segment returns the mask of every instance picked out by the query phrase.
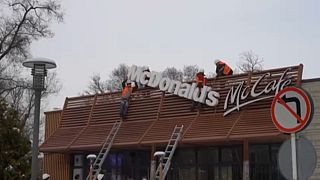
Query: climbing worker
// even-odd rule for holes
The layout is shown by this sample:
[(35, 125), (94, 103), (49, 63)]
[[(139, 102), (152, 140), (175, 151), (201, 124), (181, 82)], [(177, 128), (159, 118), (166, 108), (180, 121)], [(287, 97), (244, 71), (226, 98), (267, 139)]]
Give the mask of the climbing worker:
[[(200, 93), (202, 88), (204, 88), (202, 87), (206, 85), (206, 81), (204, 71), (203, 69), (200, 69), (199, 72), (197, 72), (195, 79), (196, 87), (199, 88), (199, 91)], [(195, 101), (192, 102), (191, 110), (193, 111), (195, 107), (199, 107), (200, 105), (200, 103)]]
[(122, 87), (123, 89), (121, 94), (120, 109), (120, 117), (122, 118), (126, 118), (127, 116), (128, 109), (129, 105), (130, 98), (132, 94), (133, 90), (135, 90), (137, 87), (137, 83), (135, 82), (134, 86), (132, 86), (132, 82), (129, 80), (124, 80), (122, 83)]
[(216, 61), (215, 59), (216, 71), (216, 77), (225, 76), (231, 75), (233, 74), (233, 70), (224, 62), (218, 59)]

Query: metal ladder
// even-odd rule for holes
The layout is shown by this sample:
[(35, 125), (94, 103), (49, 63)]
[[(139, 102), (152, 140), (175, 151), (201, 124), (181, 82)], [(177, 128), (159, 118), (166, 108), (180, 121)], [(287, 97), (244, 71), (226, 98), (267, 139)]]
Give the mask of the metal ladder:
[[(111, 130), (99, 153), (93, 164), (92, 171), (93, 177), (92, 179), (95, 180), (100, 172), (101, 170), (101, 168), (107, 156), (107, 155), (111, 148), (114, 140), (120, 128), (122, 121), (116, 121)], [(90, 178), (90, 174), (89, 174), (86, 179), (87, 180), (89, 180)]]
[[(163, 178), (165, 179), (167, 173), (169, 169), (173, 155), (180, 139), (181, 139), (181, 135), (183, 130), (183, 125), (180, 126), (176, 125), (174, 129), (170, 139), (166, 148), (164, 152), (165, 152), (165, 156), (164, 154), (162, 165), (163, 169)], [(161, 179), (160, 178), (160, 167), (159, 165), (156, 171), (155, 178), (157, 180)]]

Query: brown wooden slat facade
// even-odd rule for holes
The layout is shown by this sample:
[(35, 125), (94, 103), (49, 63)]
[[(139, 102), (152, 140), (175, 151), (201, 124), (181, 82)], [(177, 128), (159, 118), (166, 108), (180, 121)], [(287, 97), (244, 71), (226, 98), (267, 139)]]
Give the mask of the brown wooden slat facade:
[(44, 172), (50, 174), (51, 179), (64, 180), (69, 180), (70, 178), (70, 165), (69, 154), (65, 154), (49, 153), (50, 154), (45, 154), (43, 164)]
[[(129, 108), (128, 117), (123, 123), (117, 136), (113, 148), (130, 147), (151, 146), (155, 144), (165, 145), (167, 142), (175, 124), (182, 124), (186, 127), (181, 144), (217, 142), (236, 140), (240, 141), (260, 138), (282, 140), (284, 136), (273, 126), (270, 116), (270, 109), (272, 98), (250, 104), (224, 117), (224, 101), (231, 87), (235, 88), (240, 82), (244, 81), (246, 85), (252, 87), (259, 77), (267, 72), (273, 73), (271, 77), (267, 77), (268, 82), (279, 79), (284, 70), (290, 69), (285, 77), (292, 79), (292, 85), (299, 85), (301, 82), (302, 71), (303, 65), (295, 66), (264, 71), (251, 74), (241, 74), (232, 76), (209, 79), (207, 85), (212, 87), (216, 91), (220, 93), (219, 104), (215, 107), (204, 106), (200, 111), (190, 111), (191, 100), (183, 98), (151, 88), (146, 88), (136, 91), (133, 95)], [(66, 99), (64, 108), (62, 112), (60, 125), (56, 131), (49, 137), (41, 147), (41, 151), (48, 152), (71, 152), (77, 150), (98, 150), (107, 136), (113, 123), (119, 119), (120, 92), (94, 95), (69, 98)], [(263, 81), (258, 86), (257, 91), (261, 91), (267, 83)], [(228, 109), (234, 107), (234, 105), (229, 105)], [(260, 95), (263, 97), (268, 95)]]
[[(51, 179), (68, 180), (70, 176), (70, 164), (69, 155), (67, 154), (50, 153), (46, 153), (44, 154), (43, 165), (43, 172), (46, 173), (50, 174), (51, 178)], [(45, 112), (46, 117), (45, 128), (45, 141), (51, 136), (52, 136), (59, 127), (60, 126), (62, 111), (54, 111), (46, 113)]]

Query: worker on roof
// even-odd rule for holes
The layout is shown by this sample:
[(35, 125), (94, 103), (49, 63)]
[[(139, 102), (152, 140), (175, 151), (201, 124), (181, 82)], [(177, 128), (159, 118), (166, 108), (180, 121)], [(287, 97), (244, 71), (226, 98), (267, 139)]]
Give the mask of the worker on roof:
[(215, 59), (216, 71), (216, 77), (224, 76), (228, 76), (233, 74), (233, 70), (224, 62), (221, 60), (217, 59), (216, 61)]
[[(206, 83), (206, 79), (205, 76), (204, 71), (203, 69), (200, 69), (199, 72), (197, 72), (195, 79), (196, 87), (199, 88), (199, 92), (200, 92), (204, 85), (205, 87)], [(200, 105), (200, 103), (195, 101), (192, 102), (191, 110), (193, 111), (195, 107), (199, 107)]]
[[(143, 72), (150, 72), (149, 68), (150, 67), (147, 66), (143, 67)], [(147, 80), (151, 79), (149, 77), (145, 77), (146, 81)]]
[[(150, 70), (148, 66), (144, 66), (143, 69), (144, 70), (141, 72), (146, 73), (148, 74), (149, 73), (150, 75)], [(145, 91), (145, 95), (144, 93), (145, 96), (150, 96), (150, 90)], [(150, 77), (146, 76), (145, 79), (147, 81), (151, 80), (150, 79)], [(141, 86), (144, 88), (147, 87), (150, 87), (146, 84)]]
[(126, 118), (127, 116), (128, 109), (129, 105), (130, 98), (132, 94), (133, 90), (135, 90), (138, 86), (136, 82), (135, 81), (133, 85), (131, 80), (124, 80), (122, 83), (122, 89), (120, 105), (120, 117), (122, 118)]
[[(149, 72), (150, 73), (149, 67), (148, 66), (144, 66), (143, 68), (143, 72), (142, 70), (143, 74), (145, 72)], [(151, 78), (146, 76), (145, 79), (146, 80), (148, 80), (149, 82), (150, 79)], [(143, 85), (143, 87), (147, 87), (147, 85)]]

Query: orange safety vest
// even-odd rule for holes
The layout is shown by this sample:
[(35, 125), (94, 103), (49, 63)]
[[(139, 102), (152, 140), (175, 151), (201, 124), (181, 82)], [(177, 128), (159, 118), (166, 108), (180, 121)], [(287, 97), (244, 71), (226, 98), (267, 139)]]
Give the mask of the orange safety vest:
[(206, 85), (206, 80), (204, 76), (204, 75), (199, 73), (199, 74), (196, 75), (196, 80), (195, 81), (197, 85), (200, 83), (203, 85)]
[(223, 65), (224, 65), (224, 69), (223, 74), (226, 75), (230, 75), (231, 71), (232, 71), (230, 67), (225, 63), (221, 61), (219, 61), (218, 64)]
[(122, 95), (121, 93), (122, 98), (124, 98), (128, 99), (132, 93), (133, 89), (133, 87), (130, 87), (130, 88), (127, 86), (125, 86), (122, 91)]

